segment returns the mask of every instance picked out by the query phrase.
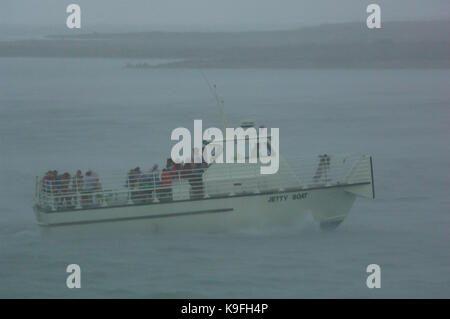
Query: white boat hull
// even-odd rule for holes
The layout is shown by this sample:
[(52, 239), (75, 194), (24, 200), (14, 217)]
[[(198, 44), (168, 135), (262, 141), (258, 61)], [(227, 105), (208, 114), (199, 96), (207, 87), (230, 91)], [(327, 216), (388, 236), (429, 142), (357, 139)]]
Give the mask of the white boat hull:
[(243, 194), (218, 198), (209, 198), (194, 200), (176, 201), (138, 205), (129, 205), (118, 207), (100, 207), (89, 209), (61, 211), (42, 210), (35, 206), (35, 214), (40, 225), (49, 226), (53, 229), (65, 229), (74, 227), (84, 231), (96, 230), (100, 227), (122, 232), (129, 230), (136, 231), (194, 230), (219, 231), (238, 228), (292, 225), (301, 221), (307, 214), (311, 213), (314, 219), (323, 227), (334, 227), (344, 220), (353, 205), (356, 196), (366, 192), (370, 197), (371, 183), (362, 183), (355, 185), (321, 187), (257, 194)]

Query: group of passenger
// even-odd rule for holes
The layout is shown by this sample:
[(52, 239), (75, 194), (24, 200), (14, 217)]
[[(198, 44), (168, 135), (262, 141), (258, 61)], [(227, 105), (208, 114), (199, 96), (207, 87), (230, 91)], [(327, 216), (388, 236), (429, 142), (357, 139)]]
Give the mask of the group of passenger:
[[(157, 198), (161, 201), (169, 201), (173, 200), (173, 195), (172, 188), (174, 180), (181, 182), (186, 179), (190, 186), (190, 199), (202, 198), (204, 193), (203, 188), (203, 174), (208, 165), (204, 160), (199, 163), (195, 163), (194, 159), (200, 162), (196, 157), (198, 152), (194, 151), (191, 160), (184, 163), (175, 163), (171, 158), (167, 159), (166, 165), (161, 172), (157, 164), (155, 164), (150, 171), (142, 171), (139, 166), (128, 171), (126, 181), (124, 186), (128, 188), (129, 200), (136, 204), (145, 203), (150, 202)], [(72, 208), (78, 205), (85, 207), (94, 205), (98, 200), (102, 198), (102, 186), (100, 179), (96, 173), (90, 170), (86, 171), (84, 175), (81, 170), (77, 170), (73, 177), (69, 172), (59, 173), (55, 170), (51, 170), (46, 173), (42, 180), (42, 189), (44, 194), (53, 196), (55, 205), (57, 209), (66, 208)]]
[(160, 187), (160, 174), (159, 169), (156, 163), (149, 172), (142, 172), (139, 166), (135, 168), (130, 170), (127, 175), (127, 179), (125, 185), (129, 189), (130, 193), (130, 199), (135, 203), (140, 203), (152, 201), (153, 197), (153, 191)]
[(161, 176), (162, 184), (164, 188), (163, 189), (165, 192), (165, 198), (171, 200), (172, 198), (172, 192), (171, 185), (173, 180), (177, 179), (178, 181), (187, 180), (191, 187), (190, 190), (190, 198), (194, 199), (203, 197), (203, 174), (205, 170), (208, 166), (206, 162), (202, 161), (201, 163), (194, 163), (193, 159), (183, 164), (181, 163), (174, 163), (172, 159), (167, 159), (166, 166), (163, 170)]
[(78, 170), (72, 177), (70, 173), (66, 172), (60, 174), (55, 169), (46, 173), (42, 180), (42, 187), (45, 194), (55, 196), (55, 203), (58, 208), (65, 207), (75, 207), (78, 194), (81, 194), (81, 205), (85, 206), (93, 204), (93, 197), (90, 193), (99, 192), (103, 189), (98, 175), (90, 170), (87, 171), (84, 176), (81, 170)]
[(125, 185), (130, 191), (130, 198), (135, 203), (140, 203), (152, 201), (155, 197), (162, 201), (169, 201), (173, 200), (172, 184), (175, 180), (179, 182), (186, 179), (190, 185), (190, 195), (191, 199), (199, 198), (203, 197), (203, 186), (202, 175), (207, 166), (206, 162), (198, 163), (192, 163), (187, 161), (187, 163), (176, 163), (170, 158), (166, 160), (166, 165), (160, 173), (157, 163), (154, 165), (150, 172), (146, 173), (141, 171), (140, 166), (130, 170), (127, 175), (127, 180)]

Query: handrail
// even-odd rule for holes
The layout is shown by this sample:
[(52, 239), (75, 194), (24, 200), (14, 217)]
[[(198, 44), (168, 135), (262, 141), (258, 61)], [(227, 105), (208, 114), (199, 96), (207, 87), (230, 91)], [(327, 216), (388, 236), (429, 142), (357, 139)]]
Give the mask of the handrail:
[(94, 176), (84, 179), (82, 184), (76, 177), (57, 180), (42, 177), (36, 179), (36, 201), (39, 208), (55, 211), (85, 209), (92, 207), (110, 207), (126, 205), (205, 198), (217, 196), (232, 196), (239, 194), (265, 192), (269, 190), (280, 190), (296, 187), (300, 189), (317, 186), (347, 185), (351, 177), (351, 184), (370, 182), (370, 161), (368, 156), (335, 156), (331, 155), (327, 161), (318, 161), (317, 157), (310, 162), (296, 162), (296, 166), (281, 165), (278, 173), (271, 175), (259, 175), (259, 165), (251, 164), (230, 165), (224, 164), (214, 164), (207, 168), (179, 170), (175, 172), (169, 172), (171, 176), (167, 179), (162, 173), (156, 174), (148, 172), (140, 175), (126, 174), (113, 174), (106, 176)]

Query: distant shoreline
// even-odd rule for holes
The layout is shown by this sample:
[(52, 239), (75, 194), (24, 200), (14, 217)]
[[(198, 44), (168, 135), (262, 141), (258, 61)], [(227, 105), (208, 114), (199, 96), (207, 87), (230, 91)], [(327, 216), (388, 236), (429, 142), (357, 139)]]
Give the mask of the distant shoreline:
[[(325, 68), (450, 68), (450, 40), (448, 36), (450, 21), (399, 22), (386, 22), (380, 30), (370, 30), (360, 23), (350, 23), (301, 28), (297, 30), (236, 32), (147, 32), (99, 34), (95, 33), (71, 35), (49, 36), (44, 39), (9, 41), (0, 42), (0, 57), (117, 58), (126, 58), (132, 60), (134, 65), (140, 63), (147, 68), (298, 68), (302, 69)], [(156, 65), (145, 65), (147, 59), (168, 59), (173, 61)], [(145, 68), (137, 65), (136, 69)]]

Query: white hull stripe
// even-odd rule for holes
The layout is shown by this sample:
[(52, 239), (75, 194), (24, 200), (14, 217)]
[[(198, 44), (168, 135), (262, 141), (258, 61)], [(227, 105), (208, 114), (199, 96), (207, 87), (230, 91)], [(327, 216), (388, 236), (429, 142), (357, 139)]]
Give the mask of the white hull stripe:
[(235, 209), (233, 208), (227, 208), (223, 209), (217, 209), (197, 211), (184, 212), (165, 214), (150, 215), (146, 216), (124, 217), (88, 221), (69, 222), (50, 224), (41, 224), (41, 226), (66, 226), (70, 225), (91, 224), (96, 223), (113, 222), (142, 219), (163, 218), (176, 217), (193, 215), (208, 214), (218, 213), (231, 212)]

